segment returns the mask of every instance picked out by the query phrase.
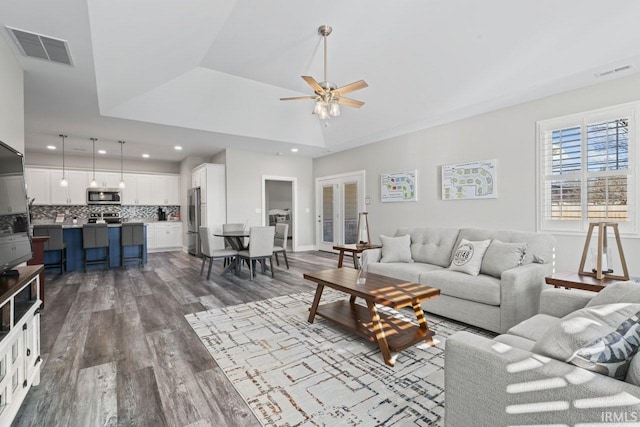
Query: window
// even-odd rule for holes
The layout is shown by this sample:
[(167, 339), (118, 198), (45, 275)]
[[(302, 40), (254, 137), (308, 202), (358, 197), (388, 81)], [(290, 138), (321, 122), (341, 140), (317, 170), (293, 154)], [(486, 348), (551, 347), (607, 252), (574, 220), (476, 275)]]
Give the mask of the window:
[(561, 118), (538, 122), (538, 135), (539, 195), (538, 199), (539, 229), (546, 231), (586, 231), (589, 222), (609, 221), (618, 223), (621, 231), (635, 234), (635, 202), (634, 192), (636, 179), (634, 154), (636, 145), (634, 134), (637, 104), (623, 106), (588, 112)]

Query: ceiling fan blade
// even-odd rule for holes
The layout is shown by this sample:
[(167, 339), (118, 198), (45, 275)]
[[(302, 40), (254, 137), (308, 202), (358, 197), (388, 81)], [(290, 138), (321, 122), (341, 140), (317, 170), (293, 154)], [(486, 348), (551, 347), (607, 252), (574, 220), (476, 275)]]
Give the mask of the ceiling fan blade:
[(305, 81), (316, 93), (321, 95), (325, 93), (325, 91), (313, 77), (309, 76), (301, 76)]
[(358, 108), (359, 108), (365, 104), (364, 102), (351, 99), (342, 97), (341, 97), (337, 100), (338, 104), (339, 104), (351, 107)]
[(299, 96), (301, 97), (296, 97), (280, 98), (280, 100), (285, 101), (294, 100), (313, 99), (314, 99), (318, 96)]
[(336, 92), (340, 95), (342, 95), (355, 91), (368, 87), (368, 85), (364, 80), (360, 80), (355, 82), (354, 82), (344, 86), (338, 88), (332, 91), (332, 92)]

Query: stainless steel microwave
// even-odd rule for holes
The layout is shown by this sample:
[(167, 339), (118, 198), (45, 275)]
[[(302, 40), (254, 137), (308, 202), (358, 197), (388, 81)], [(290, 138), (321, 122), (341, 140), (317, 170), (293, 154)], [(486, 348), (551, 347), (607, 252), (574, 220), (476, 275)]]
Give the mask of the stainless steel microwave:
[(87, 205), (120, 205), (122, 199), (121, 194), (121, 190), (117, 188), (87, 188)]

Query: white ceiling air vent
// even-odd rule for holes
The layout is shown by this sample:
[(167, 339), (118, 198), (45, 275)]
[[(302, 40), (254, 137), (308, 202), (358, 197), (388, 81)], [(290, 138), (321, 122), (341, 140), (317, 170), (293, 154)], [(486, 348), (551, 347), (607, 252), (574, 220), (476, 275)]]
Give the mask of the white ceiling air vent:
[(6, 27), (16, 42), (22, 54), (28, 57), (32, 57), (47, 60), (53, 62), (69, 65), (73, 65), (70, 52), (66, 41), (9, 27)]
[(631, 65), (627, 65), (616, 68), (597, 73), (593, 75), (598, 78), (601, 77), (627, 70), (631, 68)]

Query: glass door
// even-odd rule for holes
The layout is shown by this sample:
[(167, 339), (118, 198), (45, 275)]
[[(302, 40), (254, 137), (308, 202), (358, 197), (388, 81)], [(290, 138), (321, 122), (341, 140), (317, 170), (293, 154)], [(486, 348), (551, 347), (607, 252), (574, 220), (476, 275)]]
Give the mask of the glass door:
[(316, 183), (317, 205), (317, 234), (318, 250), (333, 251), (333, 245), (350, 244), (356, 243), (358, 213), (364, 210), (363, 196), (364, 192), (363, 184), (364, 180), (364, 171), (361, 172), (332, 177), (317, 178)]

